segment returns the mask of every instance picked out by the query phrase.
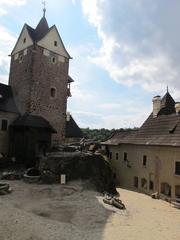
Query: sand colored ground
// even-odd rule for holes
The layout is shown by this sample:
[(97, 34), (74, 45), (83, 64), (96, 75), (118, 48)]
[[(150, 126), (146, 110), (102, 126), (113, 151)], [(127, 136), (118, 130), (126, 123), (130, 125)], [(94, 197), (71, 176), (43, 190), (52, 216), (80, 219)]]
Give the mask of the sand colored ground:
[(21, 181), (14, 181), (10, 183), (14, 191), (8, 195), (0, 196), (0, 240), (170, 240), (180, 240), (180, 210), (171, 207), (169, 203), (159, 200), (153, 200), (148, 196), (118, 188), (122, 199), (126, 206), (126, 210), (123, 211), (104, 204), (102, 200), (102, 196), (97, 192), (87, 189), (87, 184), (80, 182), (73, 182), (65, 186), (57, 185), (47, 185), (27, 184)]

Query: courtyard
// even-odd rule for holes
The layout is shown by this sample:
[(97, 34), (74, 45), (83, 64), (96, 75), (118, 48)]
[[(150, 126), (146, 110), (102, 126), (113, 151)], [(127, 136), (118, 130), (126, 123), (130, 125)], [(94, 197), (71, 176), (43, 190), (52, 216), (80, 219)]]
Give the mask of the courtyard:
[(120, 198), (126, 206), (126, 210), (120, 210), (103, 203), (103, 196), (99, 193), (93, 190), (88, 182), (76, 181), (63, 185), (53, 184), (55, 185), (27, 184), (22, 181), (8, 181), (14, 191), (7, 195), (0, 195), (0, 240), (92, 240), (148, 240), (179, 240), (180, 232), (180, 210), (173, 208), (168, 202), (153, 199), (146, 195), (118, 188), (120, 194)]

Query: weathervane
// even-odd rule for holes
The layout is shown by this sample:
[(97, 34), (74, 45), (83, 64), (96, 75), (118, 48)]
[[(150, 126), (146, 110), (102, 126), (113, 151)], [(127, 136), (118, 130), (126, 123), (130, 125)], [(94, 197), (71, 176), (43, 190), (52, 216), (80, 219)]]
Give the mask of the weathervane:
[(42, 1), (43, 7), (44, 5), (43, 12), (43, 17), (45, 17), (46, 9), (46, 1)]

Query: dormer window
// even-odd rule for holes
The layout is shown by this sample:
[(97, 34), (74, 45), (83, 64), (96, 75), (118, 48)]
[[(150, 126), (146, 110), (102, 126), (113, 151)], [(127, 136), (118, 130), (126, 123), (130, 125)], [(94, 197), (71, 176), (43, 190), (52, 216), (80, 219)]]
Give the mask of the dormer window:
[(26, 38), (24, 38), (23, 41), (23, 43), (26, 43)]
[(58, 47), (57, 46), (57, 41), (54, 41), (54, 46)]
[(50, 90), (50, 94), (51, 98), (55, 98), (56, 96), (56, 90), (53, 86)]

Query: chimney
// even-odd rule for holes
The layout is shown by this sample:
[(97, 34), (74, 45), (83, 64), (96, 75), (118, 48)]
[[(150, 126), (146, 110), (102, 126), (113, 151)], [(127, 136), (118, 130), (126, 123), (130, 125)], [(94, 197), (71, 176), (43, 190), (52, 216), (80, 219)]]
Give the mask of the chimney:
[(152, 100), (153, 104), (153, 118), (157, 117), (159, 110), (160, 112), (161, 106), (161, 97), (159, 96), (155, 96), (155, 98), (154, 96)]
[(180, 112), (180, 102), (176, 102), (175, 105), (176, 114), (177, 116)]
[(69, 122), (70, 120), (70, 112), (67, 112), (66, 117), (66, 121)]

